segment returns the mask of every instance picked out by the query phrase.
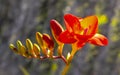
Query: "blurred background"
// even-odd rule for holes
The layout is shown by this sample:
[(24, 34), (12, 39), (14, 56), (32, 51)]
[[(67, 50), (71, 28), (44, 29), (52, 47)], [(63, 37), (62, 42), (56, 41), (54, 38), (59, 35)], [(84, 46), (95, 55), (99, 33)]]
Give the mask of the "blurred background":
[[(64, 25), (63, 20), (63, 15), (66, 13), (71, 13), (77, 16), (84, 17), (90, 15), (97, 15), (97, 16), (99, 20), (99, 30), (98, 32), (105, 35), (109, 40), (109, 45), (105, 47), (101, 47), (88, 44), (81, 50), (77, 52), (72, 62), (72, 64), (69, 71), (67, 75), (120, 75), (120, 0), (0, 0), (0, 75), (52, 75), (60, 75), (63, 67), (65, 66), (65, 63), (61, 60), (51, 60), (53, 61), (46, 59), (47, 60), (29, 59), (25, 58), (14, 53), (9, 49), (9, 44), (11, 43), (15, 44), (18, 39), (25, 43), (25, 38), (29, 38), (33, 41), (31, 42), (36, 42), (35, 39), (35, 33), (38, 31), (42, 33), (47, 33), (51, 35), (50, 29), (49, 26), (49, 22), (51, 19), (55, 19), (61, 23), (63, 25)], [(68, 44), (67, 46), (66, 44), (65, 50), (66, 50), (70, 49)], [(68, 53), (64, 50), (64, 54)]]

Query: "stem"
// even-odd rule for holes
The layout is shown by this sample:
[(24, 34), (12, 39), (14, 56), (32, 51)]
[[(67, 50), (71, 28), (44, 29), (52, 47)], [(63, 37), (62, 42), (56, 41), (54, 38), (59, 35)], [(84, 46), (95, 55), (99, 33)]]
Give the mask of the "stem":
[(62, 72), (62, 75), (66, 75), (69, 69), (71, 62), (73, 58), (73, 57), (77, 51), (77, 49), (76, 44), (73, 44), (72, 47), (72, 51), (68, 60), (67, 59), (67, 63)]
[(58, 47), (58, 53), (61, 57), (62, 55), (62, 53), (64, 44), (60, 44)]
[(66, 75), (69, 69), (70, 65), (71, 64), (66, 64), (66, 65), (63, 70), (62, 73), (62, 75)]
[(53, 56), (53, 59), (57, 59), (61, 58), (65, 63), (66, 65), (68, 63), (65, 57), (63, 55), (61, 56)]
[(77, 51), (78, 50), (74, 51), (72, 50), (70, 57), (67, 61), (67, 63), (62, 72), (62, 75), (66, 75), (68, 71), (72, 60), (74, 55)]
[(68, 64), (68, 63), (65, 57), (62, 55), (61, 57), (63, 61), (67, 64)]

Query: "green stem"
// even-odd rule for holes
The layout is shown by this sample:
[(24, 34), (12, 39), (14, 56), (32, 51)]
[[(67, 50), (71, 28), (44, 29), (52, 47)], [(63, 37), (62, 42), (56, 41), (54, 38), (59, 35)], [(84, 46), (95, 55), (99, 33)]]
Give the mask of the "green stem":
[(74, 55), (77, 51), (77, 50), (72, 51), (74, 50), (72, 50), (71, 54), (68, 60), (67, 59), (67, 63), (62, 72), (62, 75), (66, 75), (68, 71), (72, 60)]
[(66, 75), (68, 71), (72, 60), (74, 56), (77, 51), (77, 49), (76, 44), (72, 44), (72, 51), (68, 60), (67, 59), (67, 63), (62, 72), (62, 75)]
[(66, 64), (66, 65), (63, 70), (62, 73), (62, 75), (66, 75), (69, 69), (70, 65), (71, 64)]

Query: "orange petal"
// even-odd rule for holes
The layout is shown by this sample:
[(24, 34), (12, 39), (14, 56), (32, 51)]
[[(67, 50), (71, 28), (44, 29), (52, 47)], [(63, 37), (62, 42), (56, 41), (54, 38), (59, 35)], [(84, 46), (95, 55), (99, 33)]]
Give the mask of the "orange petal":
[(74, 33), (69, 33), (69, 31), (65, 30), (67, 31), (62, 32), (59, 37), (60, 38), (58, 38), (60, 42), (65, 43), (73, 43), (77, 41), (74, 36)]
[(45, 46), (52, 50), (54, 47), (54, 43), (51, 37), (47, 34), (43, 34), (43, 41), (45, 42)]
[(80, 33), (82, 29), (80, 25), (80, 23), (79, 18), (71, 14), (66, 14), (64, 17), (64, 19), (66, 27), (69, 32)]
[(88, 28), (89, 29), (87, 33), (88, 35), (93, 34), (93, 35), (97, 32), (98, 26), (98, 20), (96, 16), (89, 16), (80, 21), (81, 25), (84, 29)]
[(95, 34), (88, 42), (92, 44), (103, 46), (108, 45), (108, 39), (104, 36), (100, 34)]
[(50, 23), (51, 30), (53, 35), (56, 40), (60, 34), (63, 30), (62, 26), (55, 20), (51, 20)]

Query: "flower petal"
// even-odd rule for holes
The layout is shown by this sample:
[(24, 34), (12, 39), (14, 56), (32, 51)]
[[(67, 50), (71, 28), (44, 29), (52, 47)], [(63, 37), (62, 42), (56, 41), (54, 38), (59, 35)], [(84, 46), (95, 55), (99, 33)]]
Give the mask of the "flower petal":
[(88, 42), (92, 44), (103, 46), (107, 45), (108, 43), (108, 39), (104, 36), (100, 34), (95, 34)]
[(77, 41), (75, 38), (74, 33), (69, 33), (69, 31), (65, 30), (67, 31), (62, 32), (59, 37), (60, 38), (58, 38), (60, 42), (67, 43), (73, 43)]
[(64, 19), (66, 27), (69, 32), (80, 33), (82, 29), (80, 25), (80, 23), (79, 18), (71, 14), (66, 14), (64, 17)]
[(58, 37), (63, 30), (62, 26), (55, 20), (51, 20), (50, 23), (51, 30), (53, 35), (56, 40), (58, 39)]
[(84, 29), (88, 28), (88, 32), (87, 33), (88, 35), (93, 34), (95, 34), (97, 32), (98, 26), (98, 20), (96, 16), (90, 16), (88, 17), (87, 17), (80, 21), (81, 25)]
[(88, 40), (88, 39), (92, 37), (94, 35), (82, 35), (76, 34), (77, 40), (78, 38), (77, 47), (80, 48), (85, 45), (85, 44)]

